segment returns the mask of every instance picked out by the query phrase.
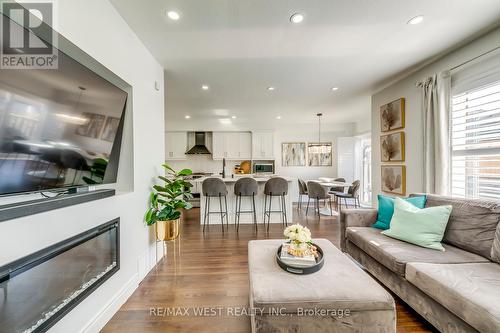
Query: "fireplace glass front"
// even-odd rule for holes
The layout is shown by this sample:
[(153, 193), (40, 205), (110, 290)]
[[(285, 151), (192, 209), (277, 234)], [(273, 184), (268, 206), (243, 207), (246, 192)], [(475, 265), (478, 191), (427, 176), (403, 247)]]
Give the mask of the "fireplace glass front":
[(111, 221), (23, 258), (0, 268), (0, 331), (4, 333), (16, 332), (25, 333), (46, 331), (75, 306), (119, 269), (119, 218)]

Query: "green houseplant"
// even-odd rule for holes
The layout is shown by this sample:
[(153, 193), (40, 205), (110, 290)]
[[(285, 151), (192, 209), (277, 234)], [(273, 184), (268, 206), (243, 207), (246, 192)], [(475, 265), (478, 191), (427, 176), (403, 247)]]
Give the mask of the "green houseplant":
[(166, 164), (162, 164), (166, 175), (157, 177), (165, 183), (162, 185), (154, 185), (149, 200), (149, 207), (146, 212), (145, 217), (145, 221), (147, 225), (156, 225), (156, 231), (157, 239), (161, 241), (172, 240), (177, 238), (179, 234), (179, 230), (181, 213), (180, 209), (188, 209), (193, 208), (191, 204), (184, 200), (192, 198), (191, 190), (192, 184), (184, 179), (193, 173), (190, 169), (184, 169), (178, 172), (174, 170)]

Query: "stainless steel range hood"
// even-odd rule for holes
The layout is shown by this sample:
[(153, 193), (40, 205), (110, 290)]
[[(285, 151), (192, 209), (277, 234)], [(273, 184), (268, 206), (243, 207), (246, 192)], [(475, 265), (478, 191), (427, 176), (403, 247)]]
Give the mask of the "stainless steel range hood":
[(195, 145), (190, 149), (185, 153), (187, 154), (211, 154), (211, 153), (206, 146), (206, 133), (204, 132), (196, 132), (194, 133), (195, 139)]

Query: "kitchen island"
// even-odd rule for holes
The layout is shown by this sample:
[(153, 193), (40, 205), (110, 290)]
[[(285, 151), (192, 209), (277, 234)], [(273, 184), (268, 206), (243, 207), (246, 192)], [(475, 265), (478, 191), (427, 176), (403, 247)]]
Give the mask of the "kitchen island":
[[(227, 199), (227, 205), (229, 224), (235, 224), (236, 198), (234, 191), (234, 185), (241, 176), (237, 176), (233, 178), (229, 177), (225, 178), (221, 178), (226, 185), (228, 190)], [(258, 192), (255, 197), (256, 213), (257, 223), (262, 225), (264, 220), (264, 188), (265, 184), (270, 177), (256, 177), (252, 177), (258, 182)], [(202, 182), (206, 177), (193, 180), (194, 190), (200, 193), (200, 224), (203, 224), (203, 219), (206, 207), (205, 206), (206, 197), (202, 194)], [(281, 177), (288, 181), (288, 195), (285, 196), (285, 204), (288, 223), (290, 225), (292, 222), (292, 199), (290, 195), (292, 187), (292, 182), (296, 179), (288, 177)], [(252, 201), (251, 197), (242, 197), (241, 202), (241, 211), (250, 211), (252, 208)], [(240, 219), (240, 224), (249, 224), (253, 223), (253, 214), (249, 213), (242, 213)], [(281, 213), (271, 213), (270, 223), (282, 223)], [(210, 214), (210, 224), (221, 224), (221, 218), (219, 214)], [(220, 207), (218, 198), (211, 198), (211, 210), (218, 212)], [(272, 197), (272, 203), (271, 210), (277, 210), (280, 206), (280, 197)]]

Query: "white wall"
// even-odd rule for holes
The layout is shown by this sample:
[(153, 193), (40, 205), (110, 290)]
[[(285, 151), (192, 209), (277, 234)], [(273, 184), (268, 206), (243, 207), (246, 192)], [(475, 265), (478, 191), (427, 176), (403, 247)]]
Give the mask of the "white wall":
[[(133, 132), (124, 133), (124, 145), (132, 145), (133, 153), (123, 153), (120, 168), (133, 170), (133, 180), (119, 178), (119, 182), (133, 181), (133, 191), (119, 194), (114, 197), (0, 223), (0, 266), (117, 217), (121, 217), (121, 266), (119, 271), (53, 327), (50, 332), (97, 332), (119, 307), (126, 298), (137, 286), (139, 281), (155, 261), (155, 248), (151, 231), (143, 224), (143, 213), (146, 207), (149, 187), (164, 158), (164, 122), (163, 69), (146, 49), (108, 1), (98, 0), (66, 0), (58, 2), (58, 31), (75, 44), (123, 79), (133, 86), (133, 114), (126, 127), (130, 129), (133, 120)], [(161, 83), (159, 92), (154, 89), (154, 80)], [(123, 149), (130, 150), (131, 146)]]
[(381, 105), (399, 98), (404, 97), (406, 101), (406, 124), (405, 128), (406, 136), (406, 182), (407, 194), (423, 191), (423, 132), (420, 88), (416, 87), (416, 83), (435, 73), (452, 68), (500, 45), (500, 29), (496, 29), (488, 34), (428, 65), (416, 72), (386, 87), (381, 86), (379, 91), (372, 96), (372, 141), (373, 147), (372, 151), (373, 183), (373, 202), (376, 203), (376, 196), (381, 193), (380, 154), (380, 136), (379, 109)]

